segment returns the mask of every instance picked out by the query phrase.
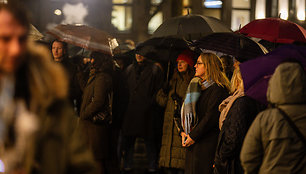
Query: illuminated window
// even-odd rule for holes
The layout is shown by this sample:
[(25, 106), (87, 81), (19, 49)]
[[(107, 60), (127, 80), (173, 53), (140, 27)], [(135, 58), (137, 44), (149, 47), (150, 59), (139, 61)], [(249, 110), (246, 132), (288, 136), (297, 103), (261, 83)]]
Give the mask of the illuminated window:
[(296, 7), (297, 15), (297, 19), (303, 21), (305, 20), (305, 0), (296, 0)]
[(288, 11), (289, 7), (288, 9), (289, 4), (288, 0), (279, 0), (278, 3), (278, 10), (280, 18), (283, 19), (287, 20), (288, 18)]
[(256, 19), (261, 19), (265, 18), (266, 14), (265, 11), (266, 13), (266, 0), (256, 0), (255, 16)]
[(250, 1), (252, 0), (232, 0), (232, 9), (231, 26), (232, 30), (235, 31), (239, 29), (239, 27), (243, 27), (245, 25), (250, 22), (251, 9), (251, 5)]
[(148, 25), (148, 32), (149, 34), (153, 34), (154, 31), (161, 25), (163, 21), (163, 17), (162, 12), (158, 12), (155, 16), (152, 17)]
[(150, 20), (148, 24), (148, 33), (151, 34), (162, 24), (163, 20), (163, 13), (160, 11), (156, 11), (158, 10), (158, 6), (162, 3), (162, 0), (151, 0), (151, 4), (150, 15), (156, 14), (150, 19)]
[(112, 18), (111, 22), (114, 27), (120, 32), (127, 32), (131, 30), (132, 24), (132, 0), (113, 0)]

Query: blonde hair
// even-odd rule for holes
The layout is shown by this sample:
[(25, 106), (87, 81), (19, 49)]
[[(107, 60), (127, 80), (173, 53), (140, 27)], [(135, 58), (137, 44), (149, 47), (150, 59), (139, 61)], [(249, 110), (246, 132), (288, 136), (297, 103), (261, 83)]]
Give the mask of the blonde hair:
[(239, 66), (236, 68), (235, 69), (233, 73), (233, 75), (231, 79), (231, 85), (230, 92), (233, 93), (238, 89), (240, 89), (244, 90), (243, 80), (241, 74)]
[(200, 56), (203, 63), (204, 67), (206, 70), (205, 77), (204, 75), (204, 80), (210, 80), (214, 81), (218, 86), (226, 87), (229, 91), (230, 89), (230, 83), (224, 72), (222, 70), (222, 62), (218, 56), (212, 53), (201, 53), (201, 55)]

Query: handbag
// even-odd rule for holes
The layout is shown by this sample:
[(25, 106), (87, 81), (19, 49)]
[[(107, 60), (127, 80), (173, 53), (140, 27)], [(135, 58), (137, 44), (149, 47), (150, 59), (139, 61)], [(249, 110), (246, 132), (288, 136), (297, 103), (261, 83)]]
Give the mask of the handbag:
[(93, 123), (98, 124), (106, 124), (104, 123), (111, 124), (112, 122), (112, 110), (113, 96), (113, 92), (109, 92), (111, 93), (108, 93), (107, 98), (108, 96), (108, 104), (103, 111), (99, 112), (95, 115), (94, 115), (92, 119)]

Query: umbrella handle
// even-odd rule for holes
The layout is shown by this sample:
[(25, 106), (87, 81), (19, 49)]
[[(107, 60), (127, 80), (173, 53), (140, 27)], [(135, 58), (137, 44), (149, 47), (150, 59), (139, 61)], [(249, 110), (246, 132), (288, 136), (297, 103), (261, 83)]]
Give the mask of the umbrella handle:
[(168, 62), (167, 70), (167, 74), (166, 78), (167, 82), (169, 81), (170, 67), (170, 59)]

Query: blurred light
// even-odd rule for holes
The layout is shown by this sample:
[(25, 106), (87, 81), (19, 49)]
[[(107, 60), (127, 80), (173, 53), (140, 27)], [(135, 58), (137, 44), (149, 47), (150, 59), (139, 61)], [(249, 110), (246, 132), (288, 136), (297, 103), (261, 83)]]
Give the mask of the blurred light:
[(62, 15), (62, 11), (60, 9), (56, 9), (54, 12), (54, 14), (59, 16)]
[(3, 164), (2, 160), (0, 160), (0, 172), (4, 172), (3, 173), (5, 172), (4, 163)]
[(296, 0), (296, 6), (297, 10), (296, 8), (297, 14), (297, 19), (303, 21), (305, 20), (305, 0)]
[(288, 18), (288, 0), (279, 0), (279, 9), (278, 9), (280, 16), (281, 19), (287, 20)]
[(265, 18), (266, 6), (265, 7), (266, 3), (266, 0), (257, 0), (256, 2), (255, 17), (257, 19), (261, 19)]
[(204, 6), (207, 8), (221, 8), (222, 4), (222, 1), (218, 0), (207, 0), (204, 2)]
[(0, 0), (0, 3), (7, 4), (8, 2), (8, 0)]

